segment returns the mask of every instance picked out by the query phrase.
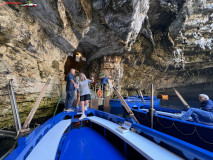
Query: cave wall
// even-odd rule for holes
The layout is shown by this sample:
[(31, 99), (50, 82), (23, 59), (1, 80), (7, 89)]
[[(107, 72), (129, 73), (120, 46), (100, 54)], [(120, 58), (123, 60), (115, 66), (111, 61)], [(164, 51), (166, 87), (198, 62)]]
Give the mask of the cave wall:
[(59, 100), (61, 84), (64, 77), (64, 65), (67, 58), (67, 53), (73, 51), (77, 46), (79, 41), (74, 34), (69, 26), (68, 19), (65, 12), (65, 8), (62, 2), (55, 3), (42, 1), (36, 10), (31, 9), (18, 6), (7, 5), (1, 6), (0, 11), (0, 128), (6, 128), (14, 125), (10, 103), (8, 92), (8, 87), (9, 79), (13, 79), (13, 84), (20, 116), (22, 122), (24, 122), (41, 90), (49, 77), (51, 81), (43, 99), (42, 100), (34, 118), (44, 117), (53, 114), (56, 104)]
[[(144, 23), (135, 43), (133, 45), (131, 51), (123, 55), (122, 58), (121, 65), (123, 69), (123, 75), (120, 80), (121, 88), (124, 90), (133, 88), (142, 90), (146, 93), (150, 93), (150, 86), (152, 82), (157, 90), (165, 88), (170, 88), (180, 86), (192, 86), (196, 84), (212, 83), (212, 60), (213, 34), (212, 29), (213, 21), (212, 17), (213, 9), (213, 1), (192, 0), (186, 1), (166, 1), (160, 0), (158, 1), (150, 1), (150, 8), (148, 14), (148, 18), (149, 22), (148, 25)], [(150, 35), (148, 33), (149, 29), (151, 30)], [(148, 31), (144, 32), (144, 27)], [(181, 52), (177, 54), (178, 50)]]

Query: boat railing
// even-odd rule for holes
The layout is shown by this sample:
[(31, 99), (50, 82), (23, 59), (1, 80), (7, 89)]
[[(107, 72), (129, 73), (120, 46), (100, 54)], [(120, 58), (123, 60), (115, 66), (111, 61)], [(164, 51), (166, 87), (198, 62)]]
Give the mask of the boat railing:
[[(91, 85), (91, 88), (95, 95), (95, 98), (103, 98), (104, 94), (103, 96), (103, 85), (99, 83), (93, 83), (95, 84)], [(99, 97), (97, 97), (98, 91), (101, 90), (102, 91), (102, 95)]]

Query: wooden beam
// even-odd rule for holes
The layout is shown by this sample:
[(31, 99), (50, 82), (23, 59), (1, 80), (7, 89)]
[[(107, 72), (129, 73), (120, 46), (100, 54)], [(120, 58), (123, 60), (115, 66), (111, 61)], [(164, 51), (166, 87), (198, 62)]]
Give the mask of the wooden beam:
[(48, 80), (42, 89), (39, 96), (36, 101), (32, 109), (31, 110), (31, 111), (28, 116), (22, 128), (21, 132), (24, 132), (28, 130), (30, 123), (40, 103), (44, 95), (51, 80), (52, 79), (48, 79)]
[(139, 89), (139, 94), (140, 94), (145, 105), (145, 101), (142, 93)]
[(139, 123), (135, 116), (134, 115), (134, 114), (130, 108), (127, 104), (126, 102), (121, 95), (114, 86), (113, 88), (115, 93), (120, 100), (122, 104), (130, 116), (131, 118), (132, 116), (134, 120), (138, 123)]
[(187, 108), (191, 108), (190, 107), (188, 104), (181, 95), (174, 87), (173, 89), (178, 97)]

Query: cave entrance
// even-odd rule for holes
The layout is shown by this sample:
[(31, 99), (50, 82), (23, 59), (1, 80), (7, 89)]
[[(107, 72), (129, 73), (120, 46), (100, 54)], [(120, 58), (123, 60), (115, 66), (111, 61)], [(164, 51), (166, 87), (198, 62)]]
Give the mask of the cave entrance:
[(64, 73), (66, 76), (69, 72), (71, 68), (73, 68), (78, 72), (81, 70), (83, 70), (83, 67), (85, 63), (86, 59), (86, 58), (82, 56), (82, 54), (78, 52), (73, 52), (75, 53), (71, 53), (70, 56), (69, 55), (65, 63), (64, 69)]

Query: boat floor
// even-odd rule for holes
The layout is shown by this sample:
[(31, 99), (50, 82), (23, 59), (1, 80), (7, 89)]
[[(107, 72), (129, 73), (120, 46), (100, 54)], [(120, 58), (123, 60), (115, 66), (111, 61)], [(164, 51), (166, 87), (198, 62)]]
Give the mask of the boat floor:
[(100, 134), (94, 130), (88, 127), (84, 127), (80, 129), (74, 129), (70, 132), (65, 141), (63, 145), (59, 160), (68, 160), (66, 159), (73, 160), (79, 159), (89, 160), (93, 159), (93, 160), (97, 159), (98, 160), (102, 159), (111, 160), (120, 160), (125, 159), (125, 158), (121, 152), (119, 151), (109, 142)]

